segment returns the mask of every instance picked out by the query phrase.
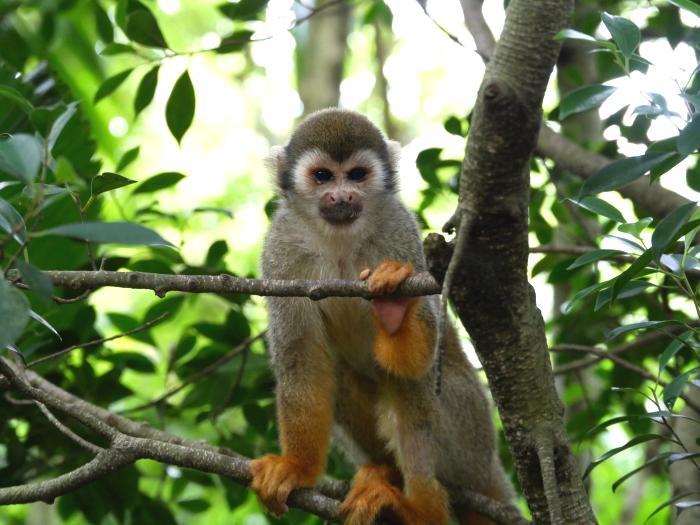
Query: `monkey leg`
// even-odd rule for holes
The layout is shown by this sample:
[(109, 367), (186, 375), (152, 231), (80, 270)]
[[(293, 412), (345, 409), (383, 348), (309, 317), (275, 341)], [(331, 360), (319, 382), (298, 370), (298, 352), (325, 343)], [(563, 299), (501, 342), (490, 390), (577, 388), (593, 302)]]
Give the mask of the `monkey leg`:
[(312, 487), (324, 469), (328, 450), (334, 400), (334, 371), (324, 351), (315, 352), (312, 359), (304, 360), (303, 348), (293, 358), (305, 361), (303, 366), (289, 366), (282, 381), (278, 381), (277, 398), (278, 422), (282, 455), (267, 455), (251, 462), (249, 468), (253, 478), (250, 486), (257, 494), (262, 504), (274, 514), (284, 514), (288, 509), (286, 500), (292, 490), (302, 487)]
[(448, 520), (447, 501), (447, 494), (437, 481), (433, 480), (425, 484), (413, 482), (405, 495), (399, 487), (401, 476), (397, 469), (386, 465), (367, 464), (360, 468), (353, 481), (353, 487), (340, 508), (345, 517), (344, 525), (373, 525), (379, 516), (391, 523), (406, 525), (446, 525)]
[[(374, 348), (375, 357), (380, 365), (389, 372), (400, 377), (413, 378), (421, 377), (429, 368), (433, 361), (435, 330), (434, 323), (422, 298), (408, 298), (386, 299), (380, 298), (372, 301), (377, 331)], [(410, 263), (404, 264), (394, 261), (384, 261), (368, 277), (368, 287), (371, 293), (392, 293), (407, 278), (413, 274), (413, 268)]]

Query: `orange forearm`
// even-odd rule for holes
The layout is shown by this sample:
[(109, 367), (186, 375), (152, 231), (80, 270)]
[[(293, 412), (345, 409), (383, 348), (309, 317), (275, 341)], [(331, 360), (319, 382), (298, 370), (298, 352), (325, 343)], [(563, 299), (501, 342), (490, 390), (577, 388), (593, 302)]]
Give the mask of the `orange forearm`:
[(389, 334), (383, 327), (381, 322), (375, 317), (377, 332), (374, 348), (374, 353), (377, 360), (387, 371), (398, 376), (409, 378), (417, 378), (426, 373), (432, 362), (433, 353), (431, 331), (426, 322), (419, 317), (418, 311), (423, 299), (418, 297), (408, 307), (403, 321), (399, 329), (394, 334)]

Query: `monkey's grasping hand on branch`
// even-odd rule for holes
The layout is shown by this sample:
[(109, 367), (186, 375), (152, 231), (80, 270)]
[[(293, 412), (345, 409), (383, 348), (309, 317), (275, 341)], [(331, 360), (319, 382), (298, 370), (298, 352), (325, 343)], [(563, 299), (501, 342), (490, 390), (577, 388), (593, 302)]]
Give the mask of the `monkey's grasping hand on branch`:
[[(360, 275), (360, 280), (368, 280), (368, 290), (374, 294), (389, 294), (395, 292), (399, 285), (414, 273), (413, 266), (409, 263), (404, 264), (394, 261), (384, 261), (373, 272), (366, 268)], [(399, 298), (395, 299), (377, 298), (371, 300), (376, 318), (381, 324), (384, 330), (390, 335), (395, 334), (402, 325), (406, 312), (410, 304), (417, 300), (413, 298)]]

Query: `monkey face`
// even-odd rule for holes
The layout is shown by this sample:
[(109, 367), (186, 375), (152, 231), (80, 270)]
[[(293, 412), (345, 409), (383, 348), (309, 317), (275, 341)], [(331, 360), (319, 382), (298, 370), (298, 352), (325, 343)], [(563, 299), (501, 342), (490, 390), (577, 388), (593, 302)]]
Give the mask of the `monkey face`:
[(359, 150), (342, 161), (337, 161), (317, 148), (301, 155), (293, 171), (293, 176), (295, 193), (302, 197), (309, 210), (313, 206), (324, 223), (339, 229), (347, 228), (362, 218), (365, 207), (375, 196), (385, 192), (383, 168), (380, 160), (372, 150)]

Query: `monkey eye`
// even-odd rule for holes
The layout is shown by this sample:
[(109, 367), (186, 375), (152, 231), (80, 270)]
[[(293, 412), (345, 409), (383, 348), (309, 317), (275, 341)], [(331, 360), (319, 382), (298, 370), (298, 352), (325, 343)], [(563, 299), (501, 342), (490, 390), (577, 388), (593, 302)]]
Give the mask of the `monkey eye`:
[(325, 169), (317, 169), (313, 171), (313, 175), (315, 179), (318, 183), (322, 183), (329, 182), (333, 177), (332, 171)]
[(367, 169), (361, 167), (357, 167), (352, 169), (348, 173), (348, 178), (352, 181), (358, 182), (364, 180), (368, 174)]

